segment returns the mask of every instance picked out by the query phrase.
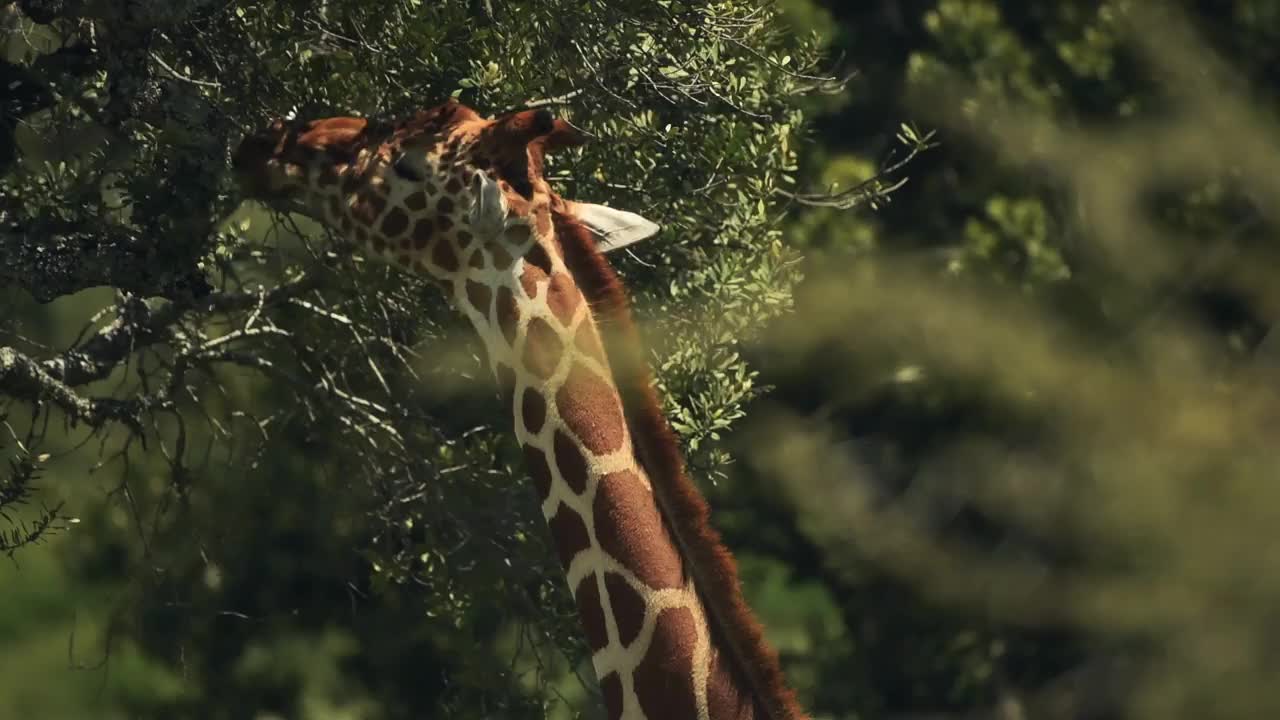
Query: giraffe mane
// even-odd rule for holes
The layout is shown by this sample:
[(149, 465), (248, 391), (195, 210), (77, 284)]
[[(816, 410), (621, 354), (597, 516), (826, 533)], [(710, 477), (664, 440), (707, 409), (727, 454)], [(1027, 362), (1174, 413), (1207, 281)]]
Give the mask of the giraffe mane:
[(763, 629), (742, 596), (736, 563), (709, 519), (710, 511), (707, 502), (688, 475), (678, 441), (666, 419), (648, 364), (644, 360), (639, 330), (632, 316), (627, 296), (613, 268), (597, 248), (589, 231), (561, 205), (552, 209), (553, 225), (566, 265), (596, 316), (623, 404), (625, 418), (631, 427), (638, 460), (649, 474), (660, 511), (693, 578), (708, 612), (712, 632), (721, 635), (734, 656), (730, 658), (734, 671), (747, 680), (772, 720), (798, 720), (806, 717), (790, 687), (785, 682), (776, 651), (765, 640)]

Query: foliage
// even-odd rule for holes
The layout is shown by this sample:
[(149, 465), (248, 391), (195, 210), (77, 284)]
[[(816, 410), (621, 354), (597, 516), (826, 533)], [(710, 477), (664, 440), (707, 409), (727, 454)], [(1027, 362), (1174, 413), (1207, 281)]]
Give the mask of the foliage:
[(1278, 699), (1265, 680), (1277, 670), (1265, 640), (1276, 588), (1263, 556), (1273, 547), (1274, 466), (1276, 335), (1271, 180), (1276, 126), (1267, 111), (1266, 53), (1234, 40), (1266, 34), (1260, 3), (1239, 3), (1232, 13), (1215, 13), (1205, 4), (943, 1), (829, 5), (845, 32), (851, 62), (865, 68), (843, 106), (827, 107), (814, 122), (825, 141), (801, 162), (807, 176), (847, 184), (861, 181), (884, 150), (873, 140), (905, 117), (939, 127), (940, 145), (878, 216), (856, 220), (822, 208), (799, 218), (790, 237), (810, 246), (794, 314), (771, 324), (752, 359), (775, 392), (747, 412), (741, 506), (785, 505), (798, 520), (795, 534), (759, 541), (747, 530), (730, 541), (816, 561), (799, 567), (838, 597), (850, 638), (833, 652), (814, 710), (867, 716), (1010, 717), (1256, 718), (1274, 715)]
[[(321, 230), (302, 221), (242, 207), (226, 173), (226, 155), (242, 133), (282, 114), (398, 115), (452, 95), (488, 113), (545, 105), (595, 136), (586, 148), (556, 159), (551, 177), (566, 195), (640, 211), (665, 226), (664, 240), (619, 261), (643, 317), (672, 410), (703, 474), (723, 476), (729, 460), (720, 439), (759, 392), (738, 347), (765, 322), (788, 308), (797, 263), (776, 223), (781, 190), (793, 186), (801, 115), (796, 103), (820, 78), (813, 42), (781, 33), (775, 15), (743, 2), (351, 2), (52, 4), (32, 0), (9, 5), (8, 69), (42, 92), (24, 105), (7, 107), (19, 158), (0, 179), (0, 276), (16, 311), (3, 327), (14, 360), (0, 363), (0, 384), (21, 423), (41, 430), (32, 441), (60, 459), (55, 491), (83, 499), (89, 471), (107, 501), (83, 504), (78, 532), (64, 547), (71, 576), (121, 585), (108, 635), (181, 676), (180, 690), (114, 696), (134, 716), (292, 717), (533, 716), (599, 707), (579, 626), (509, 431), (509, 411), (498, 403), (474, 343), (433, 286), (335, 253)], [(738, 310), (733, 331), (716, 329), (701, 308), (707, 300)], [(118, 291), (96, 305), (74, 292), (101, 284)]]
[[(616, 260), (637, 300), (670, 414), (741, 567), (745, 587), (805, 704), (819, 718), (1258, 718), (1275, 716), (1275, 430), (1280, 419), (1275, 232), (1275, 1), (922, 0), (735, 2), (223, 2), (27, 3), (9, 4), (0, 121), (22, 152), (0, 153), (0, 333), (0, 387), (28, 458), (47, 454), (38, 498), (82, 520), (5, 568), (0, 606), (0, 714), (102, 717), (599, 717), (579, 628), (476, 347), (432, 287), (334, 254), (317, 227), (242, 207), (224, 175), (226, 151), (242, 132), (281, 112), (395, 114), (452, 94), (487, 111), (545, 104), (598, 137), (550, 167), (564, 194), (636, 210), (664, 224), (662, 237)], [(926, 144), (905, 185), (870, 214), (838, 207), (880, 181), (876, 171)], [(826, 54), (847, 87), (816, 70)]]

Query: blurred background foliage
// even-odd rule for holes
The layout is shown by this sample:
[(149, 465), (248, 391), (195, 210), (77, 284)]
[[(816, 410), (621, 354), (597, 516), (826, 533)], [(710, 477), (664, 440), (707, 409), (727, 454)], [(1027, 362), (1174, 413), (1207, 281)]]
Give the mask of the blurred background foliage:
[[(225, 156), (243, 132), (278, 114), (398, 114), (453, 94), (489, 112), (545, 100), (599, 137), (550, 168), (565, 195), (634, 209), (664, 224), (660, 238), (615, 261), (635, 295), (671, 416), (788, 674), (815, 718), (903, 719), (1262, 718), (1280, 715), (1276, 614), (1280, 596), (1275, 437), (1280, 424), (1276, 217), (1275, 60), (1280, 4), (1271, 0), (1125, 1), (970, 0), (718, 2), (202, 2), (103, 4), (33, 0), (4, 5), (0, 161), (0, 453), (0, 530), (16, 544), (47, 523), (50, 531), (0, 565), (0, 718), (214, 718), (601, 717), (577, 621), (476, 345), (430, 286), (332, 253), (320, 229), (239, 205)], [(855, 188), (904, 152), (895, 137), (904, 123), (937, 129), (939, 145), (907, 166), (910, 181), (875, 210), (803, 206), (794, 196)], [(34, 396), (19, 359), (32, 359), (73, 394)], [(85, 369), (76, 348), (106, 360)]]

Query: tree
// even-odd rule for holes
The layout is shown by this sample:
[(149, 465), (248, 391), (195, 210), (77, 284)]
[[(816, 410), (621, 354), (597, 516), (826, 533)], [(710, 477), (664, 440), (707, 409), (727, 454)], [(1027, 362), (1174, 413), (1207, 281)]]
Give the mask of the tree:
[(1275, 472), (1267, 469), (1279, 404), (1274, 390), (1275, 302), (1270, 182), (1276, 127), (1268, 112), (1273, 3), (1014, 2), (943, 0), (935, 2), (823, 3), (829, 15), (805, 2), (790, 17), (832, 28), (830, 50), (861, 71), (842, 100), (819, 108), (813, 124), (822, 140), (802, 157), (802, 174), (847, 186), (864, 178), (884, 150), (879, 139), (905, 118), (938, 127), (939, 143), (881, 214), (855, 217), (814, 209), (789, 228), (789, 241), (808, 246), (795, 314), (772, 324), (752, 360), (776, 391), (747, 411), (742, 508), (783, 505), (799, 522), (793, 534), (756, 541), (780, 556), (813, 558), (801, 568), (835, 593), (849, 635), (831, 646), (815, 708), (874, 717), (1262, 717), (1274, 713), (1277, 699), (1264, 680), (1276, 670), (1263, 638), (1275, 587), (1255, 580), (1262, 566), (1229, 548), (1267, 548)]
[[(134, 715), (236, 717), (252, 715), (406, 717), (436, 709), (443, 716), (540, 716), (547, 707), (594, 707), (579, 632), (503, 417), (471, 342), (432, 287), (335, 254), (316, 227), (257, 209), (242, 209), (227, 176), (227, 153), (242, 133), (281, 113), (399, 115), (451, 95), (492, 111), (548, 106), (593, 134), (593, 142), (552, 169), (566, 195), (610, 202), (661, 221), (668, 241), (619, 262), (640, 307), (673, 420), (703, 478), (723, 477), (729, 460), (720, 437), (759, 392), (739, 345), (789, 304), (796, 257), (782, 242), (775, 218), (794, 179), (801, 96), (822, 84), (813, 40), (781, 33), (774, 12), (735, 2), (368, 3), (26, 2), (7, 5), (10, 90), (3, 109), (9, 160), (0, 183), (0, 276), (16, 312), (6, 314), (0, 390), (31, 452), (53, 451), (64, 488), (93, 469), (112, 502), (78, 502), (73, 570), (110, 577), (122, 594), (107, 625), (113, 648), (170, 669), (143, 689), (116, 689), (116, 702)], [(40, 322), (52, 312), (31, 302), (73, 308), (84, 331), (68, 338)], [(102, 307), (81, 300), (92, 287), (111, 290)]]

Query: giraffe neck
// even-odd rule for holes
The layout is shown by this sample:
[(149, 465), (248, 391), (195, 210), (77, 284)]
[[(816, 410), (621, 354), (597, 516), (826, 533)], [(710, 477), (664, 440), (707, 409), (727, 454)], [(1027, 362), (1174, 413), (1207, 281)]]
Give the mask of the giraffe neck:
[[(661, 720), (800, 717), (798, 708), (780, 680), (776, 661), (750, 617), (741, 601), (731, 561), (706, 522), (706, 506), (691, 485), (680, 490), (693, 496), (664, 501), (663, 488), (640, 461), (654, 453), (630, 430), (624, 397), (636, 387), (619, 388), (592, 306), (602, 298), (587, 298), (559, 253), (545, 251), (541, 242), (507, 269), (485, 257), (467, 262), (467, 271), (454, 281), (454, 299), (466, 312), (485, 342), (493, 369), (512, 406), (516, 433), (579, 612), (610, 717)], [(728, 568), (718, 587), (706, 587), (698, 571), (699, 554), (690, 550), (675, 516), (702, 527), (683, 533), (706, 546), (701, 556)], [(709, 605), (729, 594), (728, 625)], [(759, 658), (742, 653), (743, 642), (764, 656), (765, 669), (754, 668)], [(730, 637), (745, 623), (746, 640)]]

